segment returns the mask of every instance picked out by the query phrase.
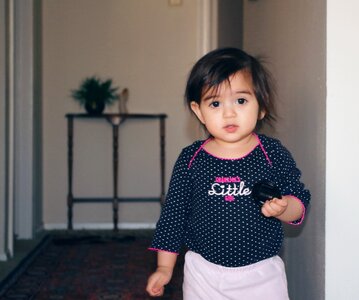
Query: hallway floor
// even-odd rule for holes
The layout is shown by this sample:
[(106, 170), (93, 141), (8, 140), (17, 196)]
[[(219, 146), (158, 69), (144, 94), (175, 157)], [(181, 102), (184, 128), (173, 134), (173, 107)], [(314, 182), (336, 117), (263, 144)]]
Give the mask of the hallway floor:
[[(90, 299), (97, 300), (104, 299), (139, 300), (152, 299), (145, 291), (147, 279), (156, 266), (156, 253), (147, 250), (153, 235), (153, 230), (121, 230), (115, 233), (111, 230), (91, 231), (81, 230), (77, 231), (52, 231), (47, 233), (37, 246), (34, 243), (35, 251), (30, 250), (30, 259), (20, 262), (20, 266), (0, 283), (0, 299), (36, 299), (40, 300), (57, 299)], [(165, 294), (161, 299), (176, 300), (182, 299), (182, 289), (184, 256), (180, 255), (170, 284), (166, 286)]]
[[(56, 231), (44, 231), (38, 234), (34, 239), (24, 240), (15, 240), (14, 247), (14, 256), (6, 261), (0, 261), (0, 285), (3, 280), (19, 265), (19, 263), (29, 255), (43, 239), (46, 235), (54, 232), (59, 233), (66, 233), (66, 230), (58, 230)], [(153, 230), (120, 230), (117, 234), (122, 235), (147, 236), (153, 236)], [(71, 232), (81, 235), (82, 234), (89, 233), (93, 234), (104, 233), (112, 234), (114, 232), (111, 230), (88, 230), (90, 231), (83, 230), (76, 230)]]
[(9, 273), (14, 270), (19, 263), (38, 245), (46, 234), (45, 230), (44, 232), (40, 233), (36, 238), (27, 240), (15, 240), (14, 247), (14, 256), (6, 261), (0, 261), (0, 283), (4, 280)]

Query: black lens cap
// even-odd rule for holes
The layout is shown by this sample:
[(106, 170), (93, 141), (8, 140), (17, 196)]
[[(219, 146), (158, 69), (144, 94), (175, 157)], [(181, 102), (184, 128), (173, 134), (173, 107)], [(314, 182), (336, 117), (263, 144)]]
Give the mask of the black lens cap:
[(265, 201), (275, 198), (279, 198), (281, 200), (282, 196), (278, 187), (272, 182), (268, 180), (266, 181), (262, 181), (255, 184), (252, 189), (252, 196), (256, 202), (260, 205), (264, 205)]

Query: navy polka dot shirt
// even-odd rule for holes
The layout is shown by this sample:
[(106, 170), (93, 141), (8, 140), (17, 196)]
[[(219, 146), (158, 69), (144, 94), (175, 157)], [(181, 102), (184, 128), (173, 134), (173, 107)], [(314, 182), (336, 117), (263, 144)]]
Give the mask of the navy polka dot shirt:
[(197, 141), (183, 149), (174, 167), (166, 202), (157, 225), (153, 241), (149, 249), (154, 250), (178, 253), (184, 243), (191, 250), (199, 254), (210, 262), (227, 267), (237, 267), (252, 264), (278, 254), (283, 241), (283, 231), (281, 221), (273, 217), (269, 218), (262, 215), (259, 206), (254, 201), (251, 195), (251, 191), (254, 184), (263, 180), (270, 180), (276, 184), (283, 195), (291, 195), (297, 198), (305, 208), (309, 205), (310, 196), (309, 192), (300, 181), (301, 174), (288, 150), (278, 140), (262, 135), (257, 135), (259, 143), (248, 155), (238, 159), (222, 159), (209, 154), (203, 147), (206, 141)]

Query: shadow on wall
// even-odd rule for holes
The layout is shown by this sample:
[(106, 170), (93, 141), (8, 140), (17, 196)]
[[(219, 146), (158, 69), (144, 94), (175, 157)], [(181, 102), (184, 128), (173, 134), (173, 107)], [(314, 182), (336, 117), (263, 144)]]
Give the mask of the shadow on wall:
[(187, 118), (183, 121), (186, 122), (185, 133), (186, 131), (186, 135), (193, 142), (200, 139), (206, 139), (207, 135), (204, 129), (204, 128), (200, 122), (188, 108), (186, 117)]
[(305, 217), (302, 224), (298, 226), (283, 223), (284, 233), (286, 238), (294, 238), (299, 237), (306, 226), (306, 223), (308, 219), (310, 212), (310, 207), (309, 205), (305, 213)]

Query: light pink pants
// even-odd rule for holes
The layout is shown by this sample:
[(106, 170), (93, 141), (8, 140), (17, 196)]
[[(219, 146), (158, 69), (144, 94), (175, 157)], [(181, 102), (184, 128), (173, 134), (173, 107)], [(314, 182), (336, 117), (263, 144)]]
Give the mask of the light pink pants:
[(211, 263), (198, 254), (188, 250), (185, 256), (183, 291), (183, 299), (186, 300), (279, 300), (288, 300), (287, 283), (284, 264), (279, 255), (248, 266), (233, 268), (225, 267)]

